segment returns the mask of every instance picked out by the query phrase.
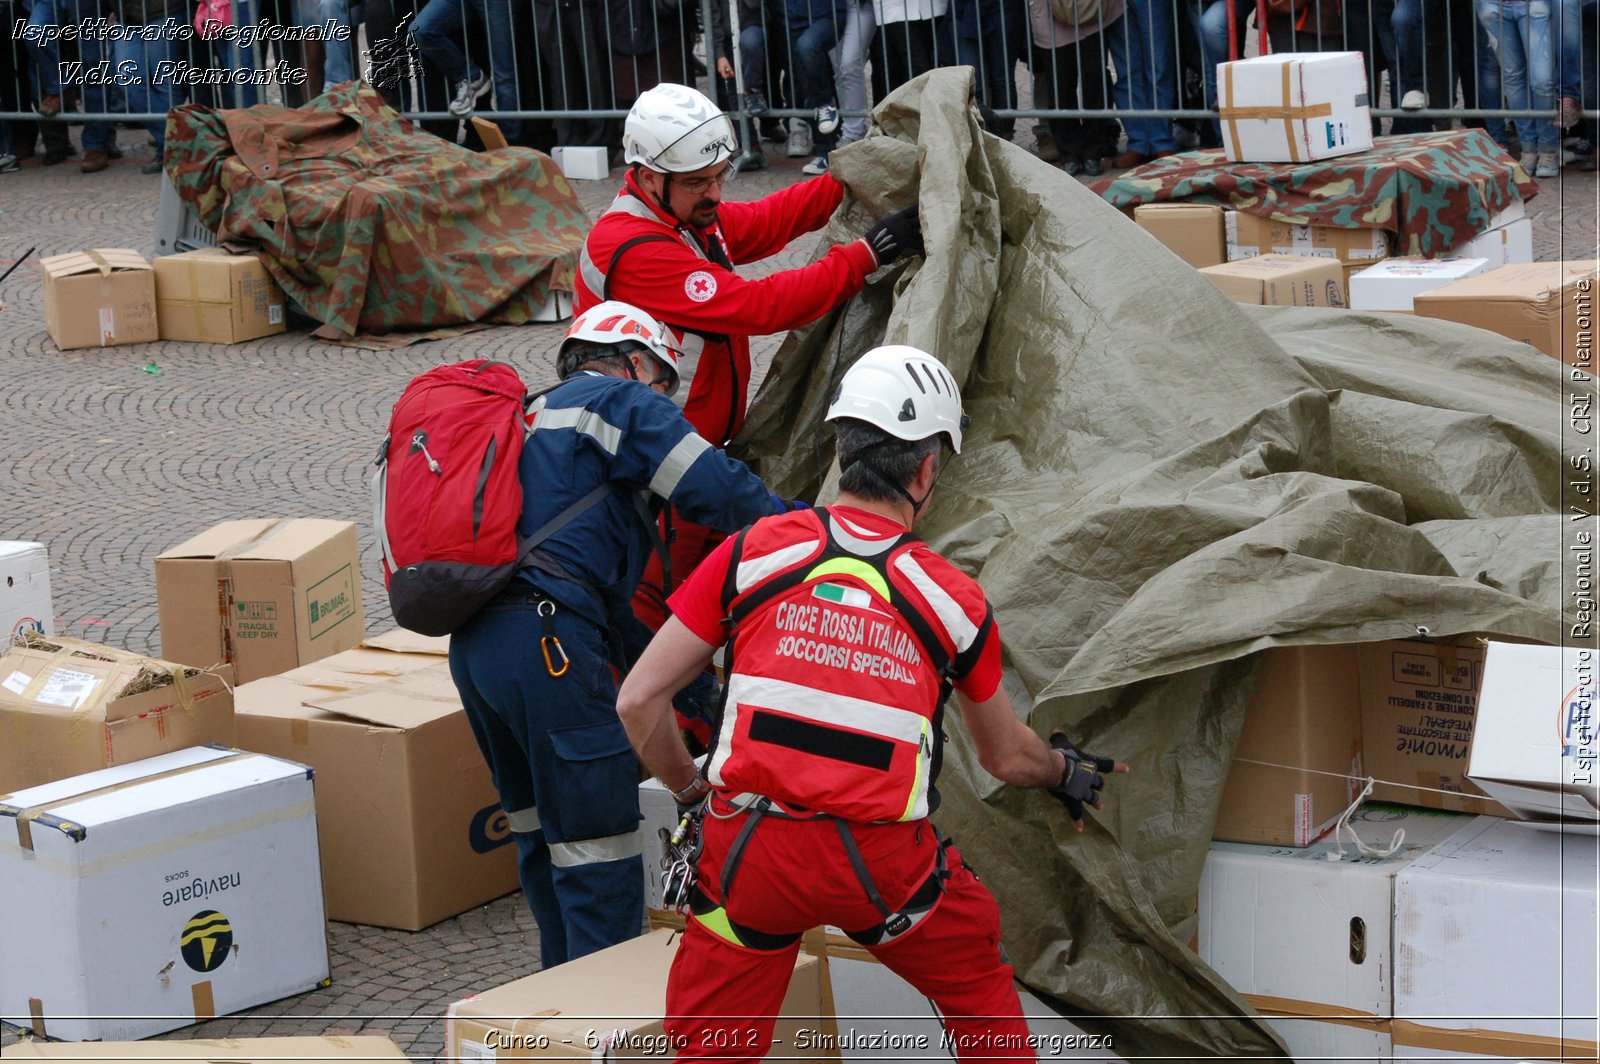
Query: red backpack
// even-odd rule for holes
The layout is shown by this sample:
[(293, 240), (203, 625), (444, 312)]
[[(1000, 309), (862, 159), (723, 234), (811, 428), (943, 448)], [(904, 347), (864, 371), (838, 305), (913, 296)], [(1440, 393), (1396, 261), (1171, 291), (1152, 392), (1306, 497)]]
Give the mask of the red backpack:
[(517, 466), (529, 430), (525, 415), (529, 392), (517, 372), (505, 363), (480, 359), (437, 367), (412, 379), (393, 409), (388, 432), (377, 455), (373, 480), (374, 516), (392, 614), (399, 625), (430, 636), (452, 633), (504, 588), (531, 557), (536, 546), (612, 490), (608, 484), (595, 488), (524, 540), (517, 533), (524, 502)]

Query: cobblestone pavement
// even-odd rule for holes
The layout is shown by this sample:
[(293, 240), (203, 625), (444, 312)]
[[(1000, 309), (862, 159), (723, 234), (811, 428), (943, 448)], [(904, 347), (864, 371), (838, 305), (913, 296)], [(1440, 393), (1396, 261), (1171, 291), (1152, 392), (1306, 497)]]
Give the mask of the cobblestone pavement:
[[(382, 353), (316, 342), (303, 332), (230, 347), (162, 342), (113, 349), (59, 352), (45, 335), (37, 270), (29, 263), (0, 288), (0, 432), (0, 483), (6, 491), (0, 538), (42, 540), (49, 550), (58, 631), (146, 653), (159, 653), (153, 570), (154, 555), (223, 519), (250, 516), (314, 516), (354, 520), (361, 530), (369, 631), (390, 627), (369, 520), (366, 477), (390, 407), (408, 378), (440, 362), (488, 355), (514, 362), (532, 384), (552, 380), (551, 356), (562, 326), (499, 328)], [(519, 896), (511, 896), (416, 934), (331, 923), (332, 986), (177, 1032), (171, 1038), (387, 1032), (417, 1060), (442, 1053), (444, 1007), (451, 1001), (529, 973), (535, 966), (534, 928)], [(30, 246), (42, 256), (94, 246), (129, 246), (152, 254), (159, 178), (138, 173), (148, 155), (143, 133), (120, 132), (125, 158), (100, 175), (80, 174), (75, 160), (46, 170), (35, 160), (16, 173), (0, 175), (0, 273)], [(1595, 257), (1597, 179), (1569, 169), (1529, 204), (1538, 259)], [(742, 176), (728, 191), (732, 199), (752, 199), (798, 178), (801, 163), (769, 148), (770, 169)], [(757, 274), (806, 262), (816, 243), (808, 236), (749, 273)], [(616, 182), (576, 182), (583, 204), (594, 215), (610, 200)], [(770, 336), (755, 343), (759, 379), (781, 339)], [(1018, 141), (1033, 142), (1025, 121)]]

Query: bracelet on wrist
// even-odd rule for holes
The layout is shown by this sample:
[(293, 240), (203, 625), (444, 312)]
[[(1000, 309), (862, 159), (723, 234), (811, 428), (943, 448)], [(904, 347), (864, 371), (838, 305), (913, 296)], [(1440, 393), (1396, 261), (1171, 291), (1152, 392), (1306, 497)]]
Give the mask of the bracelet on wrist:
[(691, 783), (680, 790), (671, 792), (674, 801), (679, 804), (687, 804), (704, 795), (710, 788), (709, 784), (697, 775)]

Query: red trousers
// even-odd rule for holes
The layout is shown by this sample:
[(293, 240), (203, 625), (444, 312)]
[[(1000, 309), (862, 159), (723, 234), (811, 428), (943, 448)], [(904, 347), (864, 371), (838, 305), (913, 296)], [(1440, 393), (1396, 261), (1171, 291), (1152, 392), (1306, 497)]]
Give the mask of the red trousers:
[[(960, 1061), (1035, 1060), (1010, 968), (1000, 957), (998, 907), (952, 846), (946, 851), (950, 875), (935, 908), (902, 936), (870, 949), (875, 957), (934, 1002), (942, 1015)], [(763, 951), (731, 942), (692, 914), (668, 979), (666, 1029), (681, 1046), (677, 1061), (759, 1061), (769, 1050), (776, 1018), (790, 980), (800, 942)], [(835, 825), (831, 820), (788, 820), (770, 816), (762, 818), (747, 843), (723, 908), (734, 925), (774, 935), (798, 934), (825, 923), (853, 932), (868, 929), (882, 922), (853, 869)], [(939, 840), (929, 822), (849, 825), (871, 876), (887, 906), (897, 911), (934, 869)], [(698, 883), (714, 899), (720, 899), (722, 862), (749, 813), (722, 819), (706, 815)], [(727, 804), (714, 799), (713, 812), (728, 812)]]

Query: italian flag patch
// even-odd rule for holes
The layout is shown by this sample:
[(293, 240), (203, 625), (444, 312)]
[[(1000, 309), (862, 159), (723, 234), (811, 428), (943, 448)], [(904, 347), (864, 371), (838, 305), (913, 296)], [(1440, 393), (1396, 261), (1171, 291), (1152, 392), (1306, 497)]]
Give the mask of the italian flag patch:
[(867, 592), (858, 588), (828, 583), (821, 583), (814, 586), (812, 592), (813, 597), (840, 605), (869, 610), (876, 613), (883, 613), (873, 605), (872, 596)]

